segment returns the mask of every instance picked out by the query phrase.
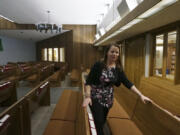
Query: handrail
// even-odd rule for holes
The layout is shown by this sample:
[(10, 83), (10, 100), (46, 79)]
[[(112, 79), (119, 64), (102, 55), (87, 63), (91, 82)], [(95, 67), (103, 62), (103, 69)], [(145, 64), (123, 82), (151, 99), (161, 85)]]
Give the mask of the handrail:
[(180, 118), (177, 116), (173, 114), (167, 110), (160, 106), (154, 102), (151, 103), (154, 105), (162, 111), (169, 115), (176, 120), (180, 122)]
[[(90, 131), (90, 134), (93, 135), (97, 135), (97, 133), (95, 125), (93, 116), (91, 111), (89, 105), (85, 108), (85, 114), (86, 112), (85, 116), (86, 122), (85, 120), (86, 124), (85, 122), (86, 126), (87, 127), (88, 127), (87, 131)], [(85, 92), (85, 84), (84, 86), (85, 82), (85, 77), (84, 76), (88, 74), (86, 72), (82, 72), (82, 88), (83, 100), (85, 97), (84, 98)], [(89, 135), (89, 133), (86, 134)], [(88, 118), (88, 123), (87, 121)]]

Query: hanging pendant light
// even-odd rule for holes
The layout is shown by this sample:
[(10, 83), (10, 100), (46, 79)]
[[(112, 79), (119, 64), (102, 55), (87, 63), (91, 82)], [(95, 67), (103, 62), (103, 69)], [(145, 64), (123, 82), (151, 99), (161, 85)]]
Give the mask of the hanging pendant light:
[(40, 23), (36, 25), (36, 27), (37, 31), (42, 32), (48, 33), (48, 31), (52, 33), (53, 35), (53, 32), (60, 33), (61, 33), (62, 29), (62, 25), (52, 24), (50, 23), (49, 14), (50, 16), (50, 11), (47, 11), (48, 17), (48, 22), (46, 23)]

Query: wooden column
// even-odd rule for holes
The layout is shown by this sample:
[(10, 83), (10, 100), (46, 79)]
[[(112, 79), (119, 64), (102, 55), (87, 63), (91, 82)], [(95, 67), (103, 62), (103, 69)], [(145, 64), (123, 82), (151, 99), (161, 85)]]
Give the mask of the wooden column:
[(176, 59), (175, 74), (175, 82), (174, 80), (175, 84), (180, 84), (180, 69), (179, 71), (180, 67), (180, 26), (177, 27), (177, 32), (176, 47)]
[(162, 77), (165, 78), (166, 78), (166, 74), (167, 60), (167, 53), (168, 39), (168, 33), (165, 33), (163, 39), (164, 40), (163, 45), (163, 62), (162, 73)]

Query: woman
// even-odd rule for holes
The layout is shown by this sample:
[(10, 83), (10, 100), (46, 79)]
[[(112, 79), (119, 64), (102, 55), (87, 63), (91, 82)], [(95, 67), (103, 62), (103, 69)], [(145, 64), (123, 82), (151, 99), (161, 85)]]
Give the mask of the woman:
[(141, 99), (144, 103), (151, 102), (151, 100), (143, 95), (142, 94), (126, 77), (122, 69), (122, 67), (119, 54), (119, 46), (115, 45), (110, 45), (106, 50), (104, 60), (101, 62), (96, 62), (92, 68), (87, 78), (86, 83), (85, 90), (86, 88), (85, 97), (85, 98), (83, 102), (83, 107), (85, 107), (90, 104), (90, 106), (92, 113), (93, 114), (97, 132), (98, 135), (104, 135), (103, 131), (103, 127), (105, 123), (106, 119), (108, 113), (110, 108), (112, 107), (113, 101), (113, 85), (119, 86), (122, 82), (126, 87), (130, 89), (138, 95), (139, 95)]

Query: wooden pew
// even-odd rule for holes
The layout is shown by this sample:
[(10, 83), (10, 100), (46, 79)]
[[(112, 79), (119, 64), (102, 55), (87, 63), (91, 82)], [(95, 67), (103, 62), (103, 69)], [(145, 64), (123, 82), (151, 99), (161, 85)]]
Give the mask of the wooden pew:
[(25, 99), (28, 101), (29, 105), (29, 109), (30, 113), (31, 113), (36, 110), (39, 106), (49, 106), (50, 104), (50, 87), (48, 79), (44, 81), (39, 85), (38, 85), (34, 88), (26, 95), (25, 94)]
[(60, 69), (59, 71), (56, 71), (52, 76), (51, 75), (49, 79), (51, 87), (54, 87), (61, 86), (62, 72)]
[(10, 115), (8, 115), (8, 114), (0, 118), (0, 135), (7, 135), (8, 130), (7, 132), (7, 130), (9, 125), (10, 125), (9, 121)]
[(32, 73), (29, 77), (25, 78), (24, 81), (26, 81), (30, 83), (32, 85), (30, 86), (35, 86), (39, 84), (40, 82), (40, 69), (36, 66), (35, 66)]
[[(149, 104), (144, 104), (138, 97), (125, 87), (120, 87), (122, 88), (115, 88), (115, 97), (116, 97), (113, 108), (111, 110), (108, 116), (108, 123), (112, 133), (112, 135), (125, 135), (123, 134), (129, 135), (133, 134), (134, 135), (143, 135), (141, 134), (148, 135), (178, 135), (180, 132), (180, 119), (179, 119), (171, 113), (161, 107), (155, 103)], [(126, 117), (127, 115), (121, 114), (123, 109), (119, 109), (119, 111), (117, 111), (117, 103), (120, 103), (124, 109), (124, 111), (126, 111), (129, 117)], [(145, 87), (147, 91), (147, 88), (152, 89), (151, 87), (148, 87), (148, 83), (141, 82), (141, 89)], [(116, 102), (116, 98), (117, 100), (119, 102)]]
[(16, 81), (18, 82), (17, 71), (17, 66), (15, 65), (16, 66), (12, 65), (4, 65), (6, 66), (1, 66), (0, 69), (0, 80), (3, 80)]
[(9, 116), (10, 114), (9, 125), (6, 130), (6, 135), (31, 135), (31, 124), (30, 120), (29, 105), (27, 100), (24, 99), (26, 98), (22, 98), (9, 107), (4, 111), (0, 114), (0, 118), (1, 118), (8, 114)]
[(32, 74), (33, 70), (33, 67), (32, 66), (20, 65), (19, 65), (17, 73), (19, 80), (19, 81), (23, 80)]
[(0, 114), (0, 118), (1, 118), (8, 114), (9, 116), (10, 114), (9, 125), (7, 128), (8, 129), (1, 128), (7, 132), (5, 135), (31, 135), (31, 113), (35, 111), (36, 110), (38, 106), (43, 106), (50, 105), (50, 91), (49, 84), (47, 80), (46, 80), (31, 90), (29, 93), (19, 100), (12, 105), (3, 112)]
[(79, 86), (80, 82), (81, 82), (80, 79), (80, 73), (77, 69), (73, 69), (71, 73), (70, 79), (71, 81), (71, 85), (74, 86)]
[(66, 72), (67, 68), (65, 64), (62, 68), (61, 66), (61, 69), (57, 71), (49, 78), (50, 84), (52, 87), (56, 87), (61, 85), (61, 81), (65, 79)]
[(47, 66), (43, 66), (40, 70), (40, 81), (42, 81), (49, 77), (51, 75), (52, 65), (45, 65)]
[(57, 104), (46, 129), (43, 135), (61, 135), (65, 134), (74, 135), (75, 133), (75, 122), (77, 113), (77, 109), (76, 109), (78, 97), (78, 92), (77, 92), (70, 90), (64, 90)]
[[(145, 105), (140, 101), (138, 101), (133, 118), (132, 119), (141, 130), (144, 134), (151, 135), (149, 134), (157, 135), (161, 135), (159, 134), (166, 135), (179, 135), (180, 131), (180, 120), (177, 116), (180, 112), (178, 104), (179, 100), (178, 96), (179, 95), (174, 93), (176, 91), (179, 90), (179, 86), (171, 85), (167, 82), (162, 80), (161, 82), (159, 79), (153, 78), (149, 77), (151, 78), (143, 78), (141, 79), (140, 88), (142, 90), (143, 94), (148, 95), (153, 99), (155, 103), (149, 105)], [(159, 104), (157, 98), (155, 99), (153, 95), (149, 95), (148, 93), (150, 92), (154, 92), (158, 98), (163, 99), (164, 96), (162, 94), (164, 93), (159, 93), (161, 89), (161, 91), (167, 91), (167, 89), (171, 89), (169, 90), (174, 91), (173, 94), (176, 94), (173, 96), (171, 96), (172, 92), (166, 99), (167, 106), (172, 100), (177, 106), (174, 107), (172, 104), (171, 108), (168, 107), (163, 104)], [(155, 92), (158, 91), (158, 93)]]
[(82, 92), (77, 92), (70, 90), (64, 90), (59, 101), (56, 106), (54, 111), (48, 124), (45, 130), (43, 135), (85, 135), (91, 135), (89, 128), (88, 117), (87, 111), (83, 108), (82, 107), (82, 101), (83, 97)]
[(142, 92), (144, 94), (151, 98), (154, 101), (162, 107), (173, 113), (175, 115), (180, 116), (180, 85), (174, 85), (173, 82), (169, 81), (170, 80), (165, 80), (154, 77), (151, 77), (147, 78), (141, 78), (140, 89)]
[[(88, 108), (82, 108), (83, 95), (84, 87), (80, 92), (69, 90), (64, 90), (57, 104), (49, 122), (45, 130), (43, 135), (87, 135), (97, 135), (95, 129), (90, 127), (90, 126), (93, 122), (93, 117), (88, 115), (89, 114), (90, 114), (87, 109)], [(90, 125), (90, 121), (92, 121), (91, 123)]]
[(17, 100), (17, 94), (15, 82), (11, 82), (8, 81), (4, 82), (0, 82), (0, 105), (3, 106), (9, 106), (16, 102)]

